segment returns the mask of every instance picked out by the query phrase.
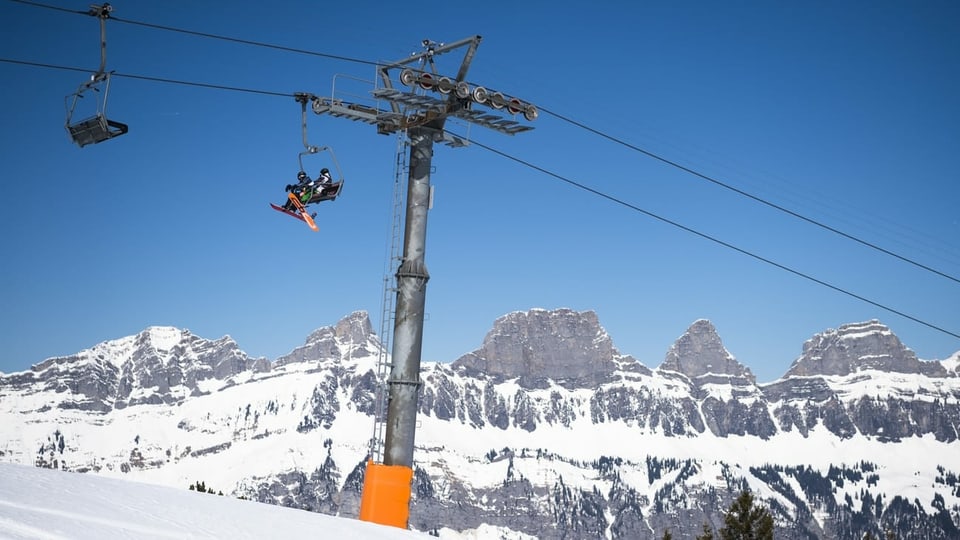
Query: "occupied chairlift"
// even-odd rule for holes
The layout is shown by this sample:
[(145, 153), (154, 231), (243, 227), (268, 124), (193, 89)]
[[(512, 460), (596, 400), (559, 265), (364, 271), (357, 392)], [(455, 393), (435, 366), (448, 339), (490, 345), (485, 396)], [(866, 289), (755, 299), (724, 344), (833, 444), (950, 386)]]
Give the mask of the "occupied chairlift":
[[(118, 136), (128, 132), (128, 125), (107, 119), (106, 110), (110, 79), (110, 73), (105, 71), (106, 63), (106, 26), (105, 22), (113, 8), (107, 2), (102, 5), (91, 5), (89, 14), (99, 18), (100, 26), (101, 58), (99, 70), (91, 76), (90, 80), (82, 83), (74, 94), (65, 98), (65, 103), (67, 107), (66, 128), (72, 140), (81, 147), (91, 144), (95, 144)], [(100, 92), (102, 87), (102, 99), (98, 97), (94, 116), (82, 120), (74, 123), (73, 118), (76, 112), (79, 100), (84, 97), (84, 93), (89, 91)]]
[[(308, 201), (308, 204), (334, 200), (341, 193), (344, 182), (342, 172), (333, 150), (329, 146), (317, 147), (309, 144), (307, 138), (307, 103), (310, 98), (309, 94), (301, 93), (296, 93), (295, 98), (301, 104), (302, 114), (302, 139), (305, 150), (298, 154), (299, 171), (305, 174), (303, 163), (303, 156), (308, 155), (317, 154), (321, 152), (329, 153), (330, 157), (330, 161), (333, 167), (332, 182), (325, 186)], [(310, 177), (315, 179), (320, 176), (318, 171), (317, 177)]]

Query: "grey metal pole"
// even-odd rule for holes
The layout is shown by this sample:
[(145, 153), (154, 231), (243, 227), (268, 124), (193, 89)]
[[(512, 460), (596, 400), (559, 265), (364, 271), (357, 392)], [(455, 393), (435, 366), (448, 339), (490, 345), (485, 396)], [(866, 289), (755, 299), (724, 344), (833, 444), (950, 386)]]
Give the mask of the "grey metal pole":
[(435, 129), (427, 127), (411, 128), (408, 133), (411, 143), (404, 239), (403, 258), (397, 272), (397, 297), (391, 372), (388, 381), (388, 403), (384, 450), (384, 464), (412, 467), (420, 378), (420, 369), (426, 286), (429, 276), (424, 260), (426, 237), (427, 214), (430, 194), (430, 173)]

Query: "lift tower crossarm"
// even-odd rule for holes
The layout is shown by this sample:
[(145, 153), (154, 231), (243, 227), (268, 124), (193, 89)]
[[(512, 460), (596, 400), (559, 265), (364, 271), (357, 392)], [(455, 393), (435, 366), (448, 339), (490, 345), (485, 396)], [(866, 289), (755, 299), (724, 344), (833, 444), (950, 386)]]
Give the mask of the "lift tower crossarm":
[[(480, 34), (448, 44), (434, 44), (437, 46), (430, 46), (423, 52), (414, 54), (406, 58), (384, 65), (379, 68), (383, 82), (387, 87), (393, 87), (389, 79), (389, 70), (404, 67), (416, 62), (431, 58), (444, 53), (452, 51), (465, 45), (470, 45), (466, 53), (457, 76), (458, 80), (462, 80), (465, 76), (476, 50), (482, 38)], [(424, 40), (425, 44), (430, 44), (430, 40)]]
[[(408, 66), (417, 62), (424, 63), (430, 62), (433, 74), (437, 72), (433, 61), (434, 57), (457, 49), (464, 46), (469, 46), (462, 61), (456, 77), (456, 82), (463, 82), (481, 39), (480, 34), (445, 45), (432, 43), (428, 40), (423, 40), (426, 50), (404, 59), (393, 62), (379, 68), (381, 79), (385, 88), (394, 89), (390, 75), (390, 71)], [(391, 101), (391, 108), (396, 113), (400, 113), (401, 109), (398, 103)], [(454, 96), (450, 95), (447, 106), (453, 105)]]

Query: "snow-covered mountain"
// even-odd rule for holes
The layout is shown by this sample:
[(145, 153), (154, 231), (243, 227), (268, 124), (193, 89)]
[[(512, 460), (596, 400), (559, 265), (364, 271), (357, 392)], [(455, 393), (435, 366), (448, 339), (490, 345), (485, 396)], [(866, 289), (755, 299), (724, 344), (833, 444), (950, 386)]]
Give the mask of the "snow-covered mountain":
[[(695, 536), (706, 522), (719, 529), (727, 506), (747, 486), (775, 515), (779, 538), (860, 538), (890, 530), (905, 538), (960, 538), (960, 352), (944, 361), (922, 361), (878, 321), (850, 324), (812, 336), (783, 378), (759, 386), (750, 370), (727, 351), (710, 321), (697, 320), (679, 337), (655, 370), (618, 351), (593, 312), (535, 309), (498, 318), (479, 349), (451, 363), (423, 363), (410, 528), (455, 538), (453, 531), (490, 531), (497, 538), (661, 538), (668, 528), (674, 537)], [(93, 473), (183, 488), (198, 481), (228, 494), (347, 517), (356, 517), (376, 398), (378, 343), (366, 313), (357, 312), (311, 334), (303, 345), (273, 362), (249, 358), (228, 336), (212, 342), (175, 328), (148, 328), (136, 336), (106, 342), (71, 356), (46, 360), (28, 371), (0, 376), (0, 460)]]

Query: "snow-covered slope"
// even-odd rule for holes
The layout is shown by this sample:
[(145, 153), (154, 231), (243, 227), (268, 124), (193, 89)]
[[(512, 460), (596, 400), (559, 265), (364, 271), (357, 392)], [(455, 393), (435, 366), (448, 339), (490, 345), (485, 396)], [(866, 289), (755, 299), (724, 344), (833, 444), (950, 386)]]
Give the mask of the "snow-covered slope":
[(253, 540), (314, 537), (366, 540), (409, 540), (429, 537), (424, 534), (392, 527), (233, 498), (137, 482), (119, 480), (4, 463), (0, 463), (0, 538), (12, 540), (124, 540), (134, 538), (141, 540), (198, 538), (209, 539)]
[[(785, 378), (763, 386), (726, 350), (709, 321), (696, 321), (669, 351), (663, 365), (653, 370), (619, 353), (593, 313), (535, 310), (499, 318), (481, 348), (451, 364), (424, 363), (416, 443), (411, 527), (427, 532), (481, 531), (513, 538), (659, 538), (669, 526), (676, 537), (699, 533), (704, 522), (719, 524), (729, 502), (745, 487), (751, 487), (778, 518), (778, 538), (862, 538), (864, 533), (925, 527), (929, 538), (950, 538), (947, 523), (960, 523), (959, 461), (960, 391), (956, 357), (940, 362), (918, 361), (887, 328), (872, 320), (814, 336)], [(376, 405), (378, 344), (365, 313), (356, 313), (311, 334), (303, 345), (273, 363), (250, 359), (227, 337), (212, 342), (174, 329), (149, 329), (139, 335), (99, 345), (72, 357), (48, 360), (30, 371), (0, 377), (0, 460), (93, 473), (185, 489), (196, 481), (230, 495), (355, 518)]]

